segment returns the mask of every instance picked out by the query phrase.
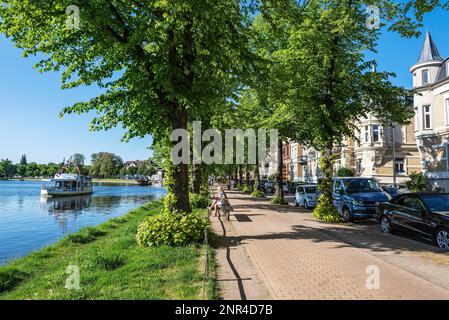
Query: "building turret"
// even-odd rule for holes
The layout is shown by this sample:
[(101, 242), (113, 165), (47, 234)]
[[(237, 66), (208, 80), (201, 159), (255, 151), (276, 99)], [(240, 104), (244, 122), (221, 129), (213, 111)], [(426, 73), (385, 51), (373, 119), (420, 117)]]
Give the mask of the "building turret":
[(429, 31), (427, 31), (423, 45), (419, 56), (416, 64), (411, 67), (410, 71), (413, 75), (413, 87), (417, 88), (430, 85), (435, 82), (439, 70), (442, 63), (443, 59), (440, 55), (438, 50), (431, 36)]

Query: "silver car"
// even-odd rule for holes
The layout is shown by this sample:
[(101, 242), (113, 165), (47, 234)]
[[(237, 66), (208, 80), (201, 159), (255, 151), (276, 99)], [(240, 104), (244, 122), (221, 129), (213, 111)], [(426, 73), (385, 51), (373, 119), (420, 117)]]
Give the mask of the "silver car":
[(298, 206), (302, 206), (307, 209), (312, 208), (316, 206), (317, 198), (317, 193), (318, 193), (316, 185), (300, 185), (296, 188), (295, 199), (295, 205)]

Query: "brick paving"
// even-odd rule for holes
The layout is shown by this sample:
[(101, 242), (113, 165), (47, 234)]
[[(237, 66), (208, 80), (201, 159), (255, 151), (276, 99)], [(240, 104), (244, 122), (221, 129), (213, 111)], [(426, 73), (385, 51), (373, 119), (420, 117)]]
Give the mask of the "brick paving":
[[(242, 253), (230, 257), (236, 274), (242, 273), (244, 278), (246, 273), (251, 269), (250, 279), (260, 279), (264, 284), (264, 289), (258, 281), (251, 283), (253, 292), (264, 292), (264, 294), (249, 294), (246, 299), (260, 299), (272, 297), (276, 299), (449, 299), (449, 290), (443, 285), (439, 285), (392, 263), (382, 257), (397, 254), (396, 250), (385, 250), (380, 254), (374, 254), (362, 246), (355, 246), (334, 236), (340, 230), (344, 233), (346, 226), (332, 226), (332, 232), (321, 228), (320, 223), (313, 220), (309, 214), (302, 214), (295, 208), (269, 205), (266, 200), (254, 200), (245, 195), (233, 192), (227, 193), (234, 210), (231, 220), (236, 233), (232, 235), (234, 239), (238, 238), (233, 247), (245, 249), (247, 256)], [(369, 289), (366, 284), (370, 270), (379, 269), (379, 289)], [(240, 298), (235, 294), (231, 294), (232, 289), (228, 285), (224, 298)], [(222, 260), (220, 266), (221, 274), (226, 266), (226, 261)], [(371, 242), (369, 235), (363, 238), (366, 243)], [(218, 231), (216, 220), (214, 229)], [(371, 286), (376, 283), (368, 282)], [(238, 256), (245, 256), (244, 260)], [(240, 291), (246, 288), (241, 286)]]

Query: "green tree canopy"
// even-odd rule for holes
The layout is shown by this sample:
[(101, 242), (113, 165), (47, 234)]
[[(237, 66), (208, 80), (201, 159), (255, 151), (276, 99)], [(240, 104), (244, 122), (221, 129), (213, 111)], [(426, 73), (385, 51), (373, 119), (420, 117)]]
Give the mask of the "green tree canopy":
[(113, 178), (118, 176), (123, 165), (123, 161), (119, 156), (112, 153), (104, 152), (100, 152), (92, 154), (91, 159), (91, 168), (90, 173), (93, 177), (100, 178)]

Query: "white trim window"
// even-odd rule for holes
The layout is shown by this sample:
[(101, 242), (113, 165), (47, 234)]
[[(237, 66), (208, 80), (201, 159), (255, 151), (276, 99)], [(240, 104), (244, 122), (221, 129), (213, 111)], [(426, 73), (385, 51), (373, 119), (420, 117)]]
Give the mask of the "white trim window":
[(403, 158), (395, 158), (395, 170), (396, 174), (404, 174), (405, 172), (405, 159)]
[(373, 138), (373, 142), (380, 142), (381, 140), (381, 135), (380, 126), (378, 125), (372, 125), (372, 132)]
[(423, 70), (422, 71), (422, 84), (424, 85), (429, 83), (429, 70), (427, 69)]
[(423, 129), (432, 129), (432, 110), (431, 105), (424, 105), (423, 108)]
[(364, 142), (368, 143), (369, 141), (369, 126), (365, 126), (364, 129), (365, 138)]

